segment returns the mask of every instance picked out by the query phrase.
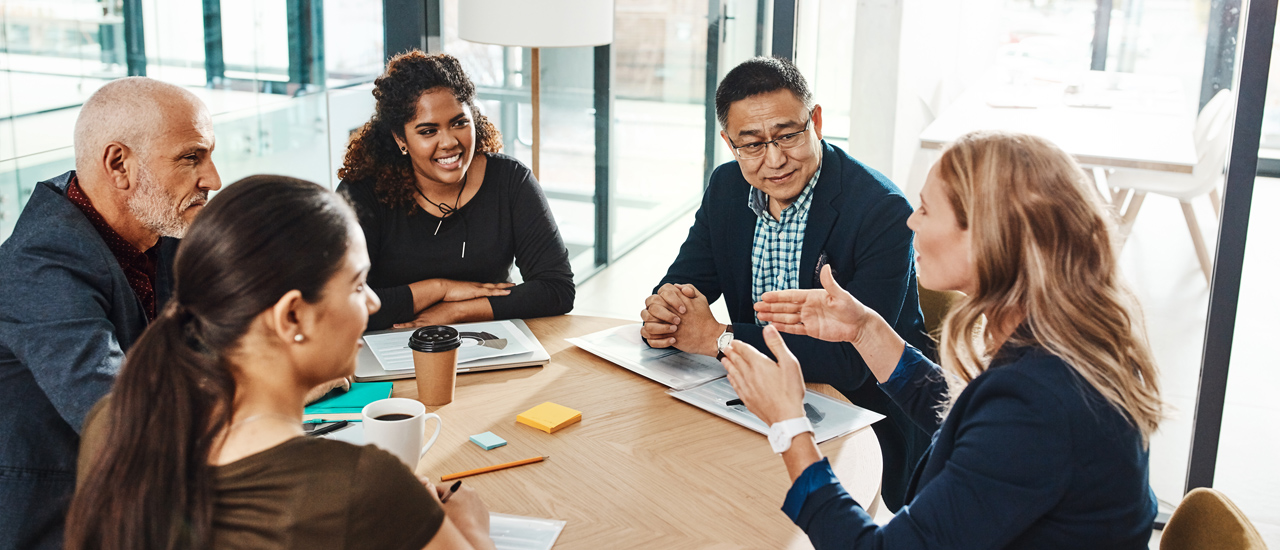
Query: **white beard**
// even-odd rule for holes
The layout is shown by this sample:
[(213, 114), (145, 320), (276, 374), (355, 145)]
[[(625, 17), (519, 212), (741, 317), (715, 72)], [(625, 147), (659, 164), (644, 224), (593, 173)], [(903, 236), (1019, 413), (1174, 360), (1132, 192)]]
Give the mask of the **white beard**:
[(182, 215), (191, 205), (207, 200), (207, 191), (201, 191), (182, 204), (162, 186), (156, 180), (155, 176), (143, 163), (139, 163), (138, 186), (137, 192), (129, 198), (126, 204), (130, 212), (149, 230), (166, 237), (183, 238), (190, 224)]

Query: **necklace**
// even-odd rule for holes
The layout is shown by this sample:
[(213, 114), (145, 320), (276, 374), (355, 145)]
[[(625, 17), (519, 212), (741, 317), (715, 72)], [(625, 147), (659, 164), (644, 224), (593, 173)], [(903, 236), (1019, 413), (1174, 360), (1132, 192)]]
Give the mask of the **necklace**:
[(463, 193), (467, 184), (469, 173), (464, 173), (461, 185), (453, 207), (443, 202), (439, 203), (434, 202), (423, 193), (420, 187), (415, 184), (414, 188), (423, 199), (430, 204), (437, 207), (442, 215), (435, 231), (432, 235), (437, 235), (445, 218), (449, 217), (457, 211), (461, 196)]
[(299, 436), (303, 433), (302, 429), (297, 418), (278, 413), (259, 413), (240, 420), (233, 423), (226, 429), (226, 433), (230, 433), (242, 425), (266, 418), (274, 418), (278, 420), (283, 420), (295, 426)]

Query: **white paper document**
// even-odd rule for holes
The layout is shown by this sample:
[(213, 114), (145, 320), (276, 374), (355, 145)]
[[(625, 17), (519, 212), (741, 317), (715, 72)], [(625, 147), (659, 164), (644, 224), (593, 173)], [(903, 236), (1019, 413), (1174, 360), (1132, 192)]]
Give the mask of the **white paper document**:
[[(459, 349), (457, 362), (459, 365), (478, 360), (522, 354), (536, 349), (524, 334), (511, 321), (498, 321), (452, 325), (458, 332), (463, 343)], [(363, 336), (364, 341), (386, 371), (413, 370), (413, 351), (407, 346), (413, 331), (403, 331)]]
[[(806, 390), (804, 405), (806, 415), (814, 428), (815, 441), (819, 443), (841, 436), (870, 425), (885, 417), (878, 413), (828, 397), (810, 390)], [(769, 427), (743, 405), (726, 406), (727, 401), (739, 398), (726, 377), (697, 387), (680, 391), (675, 390), (667, 392), (676, 398), (759, 433), (767, 435)]]
[(362, 422), (350, 422), (348, 425), (333, 432), (317, 436), (322, 438), (343, 441), (355, 445), (365, 445), (365, 440)]
[(673, 348), (660, 349), (649, 347), (640, 336), (641, 323), (617, 327), (566, 340), (582, 349), (643, 376), (677, 390), (687, 389), (727, 375), (723, 366), (714, 358), (682, 352)]
[(512, 515), (490, 512), (490, 534), (497, 550), (551, 550), (567, 522), (564, 521)]

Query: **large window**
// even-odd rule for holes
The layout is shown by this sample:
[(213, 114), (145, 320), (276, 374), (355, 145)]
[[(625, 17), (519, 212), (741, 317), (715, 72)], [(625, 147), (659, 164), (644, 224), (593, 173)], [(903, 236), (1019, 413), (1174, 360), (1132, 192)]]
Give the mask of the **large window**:
[[(826, 139), (893, 179), (914, 202), (928, 167), (948, 139), (973, 128), (1008, 128), (1045, 134), (1082, 160), (1125, 219), (1121, 268), (1140, 298), (1172, 415), (1151, 443), (1151, 482), (1167, 510), (1183, 495), (1210, 296), (1210, 281), (1225, 153), (1207, 154), (1230, 141), (1235, 99), (1209, 104), (1216, 91), (1237, 86), (1243, 0), (931, 0), (911, 2), (851, 2), (840, 0), (615, 0), (615, 39), (608, 48), (543, 49), (541, 180), (581, 281), (698, 204), (709, 168), (730, 159), (712, 118), (714, 83), (736, 64), (754, 55), (790, 50), (823, 108)], [(34, 183), (72, 168), (71, 131), (79, 105), (104, 82), (130, 74), (144, 74), (188, 87), (206, 101), (214, 115), (218, 145), (215, 159), (226, 182), (259, 172), (287, 173), (334, 186), (348, 136), (372, 114), (371, 83), (385, 62), (383, 0), (7, 0), (0, 3), (0, 238), (6, 238)], [(1219, 472), (1223, 487), (1263, 526), (1273, 545), (1280, 545), (1280, 486), (1264, 460), (1277, 454), (1263, 435), (1274, 410), (1265, 394), (1275, 375), (1267, 343), (1275, 300), (1267, 255), (1278, 229), (1258, 207), (1252, 220)], [(481, 107), (503, 132), (505, 153), (531, 163), (530, 51), (464, 42), (456, 32), (458, 0), (421, 0), (428, 24), (421, 42), (459, 57), (478, 87)], [(1279, 175), (1280, 131), (1280, 84), (1268, 89), (1262, 141), (1263, 170)], [(1257, 182), (1257, 206), (1273, 203), (1277, 179)], [(1160, 192), (1153, 181), (1196, 189), (1190, 194)], [(789, 8), (795, 16), (776, 27), (773, 18)]]
[[(1186, 483), (1206, 327), (1223, 170), (1234, 121), (1235, 96), (1209, 102), (1218, 90), (1237, 86), (1241, 5), (1233, 2), (1115, 0), (961, 0), (856, 4), (827, 0), (799, 0), (797, 10), (797, 63), (815, 85), (833, 141), (846, 134), (849, 153), (890, 176), (916, 201), (925, 174), (945, 143), (966, 131), (991, 128), (1024, 131), (1049, 137), (1087, 166), (1122, 218), (1126, 238), (1121, 257), (1122, 272), (1140, 298), (1170, 415), (1151, 443), (1151, 482), (1166, 512), (1180, 502)], [(1276, 325), (1266, 321), (1277, 300), (1268, 300), (1266, 258), (1259, 256), (1278, 229), (1254, 218), (1239, 316), (1236, 343), (1219, 473), (1224, 487), (1277, 542), (1280, 507), (1274, 497), (1280, 479), (1266, 464), (1266, 422), (1277, 409), (1264, 399), (1275, 361), (1261, 343)], [(1265, 201), (1275, 180), (1259, 181), (1257, 201)], [(834, 126), (843, 117), (847, 130)]]

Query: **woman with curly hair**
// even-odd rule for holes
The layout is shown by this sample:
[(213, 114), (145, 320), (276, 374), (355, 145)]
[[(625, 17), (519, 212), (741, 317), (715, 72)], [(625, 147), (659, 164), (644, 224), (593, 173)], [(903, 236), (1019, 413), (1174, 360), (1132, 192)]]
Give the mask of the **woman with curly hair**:
[[(542, 317), (566, 313), (572, 308), (575, 290), (567, 252), (542, 190), (528, 168), (512, 157), (502, 154), (500, 133), (475, 106), (475, 88), (454, 56), (413, 51), (394, 56), (375, 83), (375, 116), (354, 134), (338, 174), (342, 181), (337, 190), (351, 198), (366, 237), (372, 264), (368, 282), (382, 301), (382, 309), (370, 317), (369, 330), (501, 319)], [(509, 281), (513, 260), (524, 282), (516, 286)]]

